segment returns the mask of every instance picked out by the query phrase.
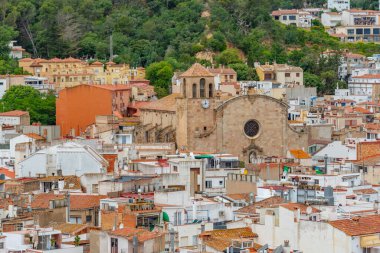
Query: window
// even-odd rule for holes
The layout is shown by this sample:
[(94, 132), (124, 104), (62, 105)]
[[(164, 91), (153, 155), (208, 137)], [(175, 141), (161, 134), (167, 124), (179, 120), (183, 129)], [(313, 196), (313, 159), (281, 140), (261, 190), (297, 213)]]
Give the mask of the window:
[(314, 182), (316, 185), (319, 185), (319, 179), (315, 179)]
[(176, 212), (174, 212), (174, 220), (173, 225), (175, 226), (182, 225), (182, 212), (178, 211)]
[(220, 187), (221, 186), (223, 186), (223, 181), (221, 179), (219, 182)]
[(259, 123), (255, 120), (250, 120), (246, 122), (244, 126), (244, 133), (245, 133), (247, 137), (252, 138), (258, 135), (259, 133), (260, 128)]
[(373, 34), (380, 34), (380, 29), (378, 28), (374, 28), (373, 30)]
[(0, 82), (0, 85), (4, 85), (4, 83), (2, 82)]
[(296, 73), (296, 77), (300, 77), (300, 73)]
[(205, 80), (203, 77), (200, 81), (200, 96), (201, 98), (205, 97)]
[(364, 30), (364, 34), (367, 34), (365, 35), (371, 34), (371, 29), (369, 28), (365, 28)]
[(70, 223), (75, 224), (82, 224), (82, 220), (81, 217), (70, 217)]
[(196, 98), (197, 96), (197, 86), (194, 82), (192, 89), (192, 98)]
[(212, 181), (205, 181), (206, 188), (212, 188)]
[(355, 30), (353, 29), (347, 29), (347, 33), (351, 35), (355, 33)]
[(285, 77), (290, 77), (290, 73), (285, 73)]
[(356, 28), (356, 34), (363, 34), (363, 29), (362, 28), (358, 28), (357, 30)]
[(193, 246), (197, 246), (198, 244), (198, 236), (197, 235), (193, 235), (192, 239), (193, 237)]
[(296, 20), (296, 16), (292, 16), (294, 15), (290, 16), (289, 15), (289, 20)]
[(177, 166), (173, 166), (173, 172), (178, 172), (178, 167)]
[(209, 87), (209, 96), (210, 98), (213, 97), (213, 86), (210, 82)]
[(98, 184), (92, 184), (92, 193), (98, 193)]
[(283, 16), (282, 20), (283, 18), (283, 20), (287, 20), (287, 16)]
[(4, 242), (0, 242), (0, 249), (4, 249)]
[(111, 238), (111, 253), (118, 253), (118, 239), (116, 238)]
[(86, 218), (86, 223), (90, 223), (92, 220), (92, 216), (91, 215), (87, 215)]
[(23, 224), (21, 223), (17, 223), (15, 226), (15, 230), (18, 231), (24, 230), (23, 229)]
[(183, 92), (185, 98), (186, 96), (186, 79), (183, 79)]

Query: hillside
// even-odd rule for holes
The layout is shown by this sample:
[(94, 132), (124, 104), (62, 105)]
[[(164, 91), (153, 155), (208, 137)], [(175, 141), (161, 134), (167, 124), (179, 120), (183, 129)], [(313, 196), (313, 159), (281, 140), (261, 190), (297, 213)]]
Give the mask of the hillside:
[[(196, 60), (196, 55), (207, 56), (201, 62), (206, 65), (215, 64), (232, 65), (238, 72), (240, 79), (254, 78), (252, 67), (255, 62), (268, 62), (287, 63), (300, 66), (306, 71), (305, 80), (307, 85), (317, 86), (321, 92), (331, 92), (336, 85), (337, 59), (320, 60), (320, 53), (328, 49), (340, 51), (347, 49), (368, 55), (379, 52), (380, 46), (372, 44), (358, 44), (344, 45), (328, 35), (318, 23), (309, 31), (284, 26), (272, 20), (270, 14), (272, 10), (280, 8), (298, 8), (304, 6), (320, 6), (325, 0), (311, 1), (297, 0), (213, 0), (86, 0), (0, 0), (0, 32), (4, 35), (0, 40), (0, 53), (4, 59), (6, 54), (6, 42), (14, 38), (35, 57), (79, 57), (85, 59), (93, 59), (108, 60), (111, 34), (115, 62), (127, 62), (134, 66), (147, 66), (155, 62), (167, 60), (174, 69), (184, 69)], [(3, 65), (0, 61), (0, 73), (11, 72), (19, 72), (14, 62), (3, 60)], [(243, 61), (249, 64), (244, 66)]]

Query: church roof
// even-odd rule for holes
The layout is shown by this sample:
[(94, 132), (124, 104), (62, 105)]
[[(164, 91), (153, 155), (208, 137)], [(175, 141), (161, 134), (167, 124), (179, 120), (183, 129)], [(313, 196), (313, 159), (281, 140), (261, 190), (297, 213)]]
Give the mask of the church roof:
[(180, 75), (180, 77), (214, 77), (214, 74), (213, 74), (206, 68), (200, 64), (198, 63), (194, 63), (189, 69)]
[(167, 96), (160, 99), (156, 101), (154, 101), (140, 107), (140, 110), (152, 110), (163, 111), (176, 112), (176, 98), (181, 96), (179, 95), (181, 94), (174, 93), (172, 94)]

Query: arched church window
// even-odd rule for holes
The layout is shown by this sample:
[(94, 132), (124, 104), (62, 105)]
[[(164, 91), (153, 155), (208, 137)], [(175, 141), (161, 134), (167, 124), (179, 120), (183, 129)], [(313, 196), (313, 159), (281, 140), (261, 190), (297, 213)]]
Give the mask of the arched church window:
[(183, 82), (183, 94), (185, 98), (186, 96), (186, 80), (184, 77)]
[(205, 97), (205, 79), (203, 78), (201, 79), (200, 80), (200, 96), (201, 98)]
[(211, 82), (209, 85), (209, 97), (212, 98), (213, 96), (213, 86)]
[(197, 86), (194, 82), (192, 89), (192, 97), (195, 98), (197, 97)]

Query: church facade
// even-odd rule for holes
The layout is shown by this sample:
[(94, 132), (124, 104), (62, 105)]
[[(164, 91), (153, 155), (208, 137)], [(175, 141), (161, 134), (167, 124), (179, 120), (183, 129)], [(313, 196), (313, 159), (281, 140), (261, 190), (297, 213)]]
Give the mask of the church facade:
[[(182, 81), (181, 93), (176, 95), (170, 109), (173, 117), (170, 128), (176, 133), (173, 137), (180, 151), (223, 153), (230, 153), (237, 156), (245, 162), (250, 162), (258, 156), (276, 156), (285, 157), (289, 149), (307, 149), (308, 136), (305, 129), (296, 130), (289, 126), (287, 118), (287, 105), (281, 101), (265, 95), (252, 95), (224, 97), (215, 89), (214, 78), (213, 74), (200, 64), (197, 63), (181, 75)], [(142, 125), (153, 127), (150, 119), (161, 117), (164, 108), (154, 107), (159, 110), (151, 111), (151, 115), (144, 117), (148, 109), (142, 108)]]

